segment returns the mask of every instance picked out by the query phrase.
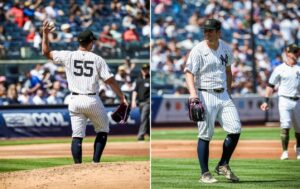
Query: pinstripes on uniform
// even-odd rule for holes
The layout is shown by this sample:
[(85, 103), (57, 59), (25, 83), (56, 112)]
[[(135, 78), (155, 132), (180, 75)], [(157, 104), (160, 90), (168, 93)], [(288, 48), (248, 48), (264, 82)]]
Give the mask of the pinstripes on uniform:
[[(225, 131), (229, 133), (241, 133), (241, 126), (240, 121), (237, 110), (232, 101), (227, 91), (226, 71), (226, 67), (231, 65), (233, 62), (233, 57), (232, 52), (229, 46), (223, 41), (219, 39), (219, 45), (217, 50), (210, 49), (207, 45), (205, 41), (201, 42), (192, 49), (190, 53), (188, 58), (187, 63), (185, 70), (191, 72), (195, 77), (195, 89), (211, 89), (208, 91), (198, 91), (198, 95), (200, 99), (203, 103), (205, 107), (206, 112), (205, 121), (201, 122), (198, 122), (198, 137), (205, 140), (211, 140), (214, 131), (215, 121), (218, 121), (222, 126)], [(220, 88), (225, 88), (224, 92), (218, 93), (211, 90)]]
[(294, 126), (296, 132), (300, 133), (300, 116), (299, 112), (296, 112), (297, 106), (300, 106), (300, 100), (296, 101), (286, 97), (300, 97), (300, 65), (295, 65), (292, 67), (282, 62), (282, 64), (276, 67), (272, 73), (269, 79), (269, 84), (274, 85), (279, 84), (278, 89), (279, 100), (278, 104), (280, 117), (280, 122), (281, 128), (290, 128)]
[(98, 83), (99, 79), (106, 80), (113, 76), (110, 71), (105, 61), (99, 56), (91, 52), (77, 50), (79, 51), (53, 51), (53, 60), (58, 63), (62, 63), (66, 69), (66, 74), (68, 82), (68, 86), (70, 91), (82, 94), (95, 93), (99, 91), (99, 85)]
[[(110, 73), (110, 70), (105, 61), (99, 56), (91, 52), (77, 50), (79, 51), (53, 51), (53, 59), (55, 63), (62, 63), (65, 67), (69, 90), (73, 92), (80, 94), (78, 95), (72, 95), (68, 108), (69, 108), (72, 126), (72, 137), (85, 137), (85, 133), (87, 121), (89, 118), (93, 124), (96, 133), (101, 132), (109, 132), (109, 121), (106, 113), (105, 108), (98, 95), (99, 87), (99, 80), (101, 79), (105, 81), (114, 75)], [(96, 95), (86, 95), (90, 93), (96, 93)]]
[(190, 71), (196, 78), (196, 82), (195, 84), (196, 88), (210, 89), (223, 88), (227, 88), (226, 79), (226, 66), (230, 66), (233, 62), (233, 57), (232, 52), (229, 46), (223, 41), (219, 39), (219, 48), (215, 51), (207, 46), (206, 42), (202, 41), (193, 48), (190, 53), (187, 61), (187, 65), (185, 69)]

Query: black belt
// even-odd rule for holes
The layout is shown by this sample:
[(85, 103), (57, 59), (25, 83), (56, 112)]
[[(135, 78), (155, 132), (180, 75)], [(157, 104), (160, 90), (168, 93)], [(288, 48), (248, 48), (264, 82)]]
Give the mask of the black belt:
[(300, 98), (298, 97), (293, 97), (283, 96), (281, 97), (287, 98), (291, 100), (298, 101)]
[(225, 89), (224, 88), (210, 89), (202, 89), (198, 88), (199, 91), (212, 91), (216, 93), (220, 93), (224, 92)]
[(91, 93), (85, 94), (81, 94), (74, 92), (70, 93), (73, 95), (96, 95), (96, 93)]

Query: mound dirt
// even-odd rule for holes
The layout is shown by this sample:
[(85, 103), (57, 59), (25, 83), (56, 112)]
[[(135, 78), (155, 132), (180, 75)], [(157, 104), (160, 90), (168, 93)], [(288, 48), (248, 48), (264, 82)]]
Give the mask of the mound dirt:
[(132, 162), (110, 163), (105, 163), (95, 164), (89, 163), (77, 165), (72, 165), (66, 166), (32, 170), (28, 171), (23, 171), (4, 173), (0, 173), (0, 188), (3, 189), (63, 189), (73, 189), (77, 188), (84, 189), (120, 189), (120, 188), (124, 189), (141, 188), (145, 189), (150, 188), (149, 161), (144, 161), (142, 162)]

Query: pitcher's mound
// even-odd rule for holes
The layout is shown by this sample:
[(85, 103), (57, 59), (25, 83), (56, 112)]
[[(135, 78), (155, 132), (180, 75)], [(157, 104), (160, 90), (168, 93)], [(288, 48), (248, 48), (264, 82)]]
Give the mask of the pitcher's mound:
[(71, 165), (59, 167), (54, 167), (34, 170), (5, 173), (0, 173), (0, 186), (6, 189), (59, 189), (96, 189), (100, 188), (105, 189), (124, 189), (141, 188), (145, 189), (150, 188), (149, 173), (149, 161), (143, 161), (139, 162), (126, 162), (104, 163), (96, 164), (88, 163), (77, 165)]

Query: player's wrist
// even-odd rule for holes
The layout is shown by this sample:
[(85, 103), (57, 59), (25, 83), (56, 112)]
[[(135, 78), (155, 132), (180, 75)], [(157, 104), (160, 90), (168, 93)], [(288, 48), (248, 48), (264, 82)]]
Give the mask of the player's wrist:
[(270, 98), (269, 97), (265, 97), (265, 99), (264, 103), (269, 104)]

